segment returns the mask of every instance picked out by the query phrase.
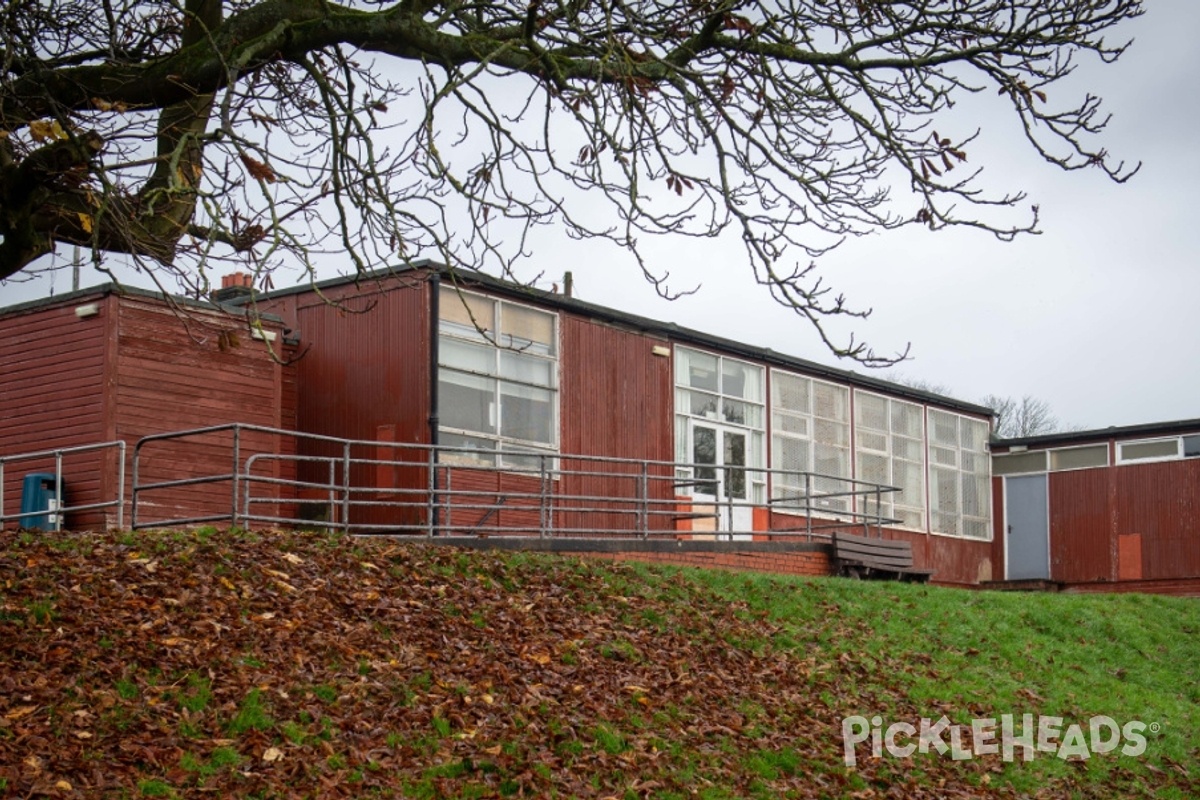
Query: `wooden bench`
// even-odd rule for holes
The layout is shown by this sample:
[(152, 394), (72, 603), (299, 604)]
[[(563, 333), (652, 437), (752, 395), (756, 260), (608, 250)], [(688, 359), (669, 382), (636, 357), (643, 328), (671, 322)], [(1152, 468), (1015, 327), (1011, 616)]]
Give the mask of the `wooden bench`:
[(893, 540), (866, 537), (835, 532), (832, 536), (833, 556), (833, 566), (836, 574), (856, 579), (872, 579), (895, 580), (907, 582), (927, 582), (935, 570), (914, 569), (911, 544), (908, 540)]

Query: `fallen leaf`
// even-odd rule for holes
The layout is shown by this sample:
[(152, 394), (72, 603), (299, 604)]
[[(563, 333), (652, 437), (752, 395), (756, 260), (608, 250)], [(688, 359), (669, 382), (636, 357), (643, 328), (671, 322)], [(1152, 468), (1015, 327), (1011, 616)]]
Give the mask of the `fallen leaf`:
[(264, 752), (261, 759), (265, 762), (272, 762), (280, 760), (283, 756), (283, 752), (279, 749), (275, 747), (269, 747)]

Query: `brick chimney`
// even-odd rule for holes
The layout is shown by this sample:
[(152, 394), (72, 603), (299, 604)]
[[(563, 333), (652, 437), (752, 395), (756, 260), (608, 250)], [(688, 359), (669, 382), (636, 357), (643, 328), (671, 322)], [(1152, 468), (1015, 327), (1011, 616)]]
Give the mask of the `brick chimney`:
[(221, 289), (212, 292), (211, 297), (214, 302), (221, 303), (237, 302), (242, 299), (251, 297), (254, 293), (252, 275), (244, 272), (236, 272), (222, 277), (222, 284)]

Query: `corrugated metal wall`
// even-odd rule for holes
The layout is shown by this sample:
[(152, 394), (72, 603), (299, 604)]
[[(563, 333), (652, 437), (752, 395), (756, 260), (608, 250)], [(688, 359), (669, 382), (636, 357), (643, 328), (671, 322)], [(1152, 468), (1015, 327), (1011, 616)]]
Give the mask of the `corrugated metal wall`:
[[(0, 318), (0, 436), (0, 454), (7, 455), (98, 443), (105, 439), (105, 367), (111, 319), (106, 300), (99, 295), (74, 300), (68, 304), (43, 307)], [(63, 463), (68, 504), (87, 504), (101, 501), (101, 455), (93, 453), (70, 457)], [(5, 470), (5, 514), (20, 512), (22, 475), (32, 472), (54, 472), (54, 460), (17, 462)], [(65, 523), (70, 526), (90, 526), (102, 523), (102, 512), (85, 512), (70, 516)], [(99, 303), (100, 314), (80, 320), (73, 309), (85, 303)]]

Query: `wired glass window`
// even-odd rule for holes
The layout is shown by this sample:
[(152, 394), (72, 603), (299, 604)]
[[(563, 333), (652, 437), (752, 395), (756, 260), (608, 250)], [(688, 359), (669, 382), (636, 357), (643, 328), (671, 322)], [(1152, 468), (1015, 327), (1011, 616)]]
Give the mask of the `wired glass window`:
[(538, 454), (558, 451), (558, 373), (557, 320), (554, 314), (443, 286), (439, 303), (439, 441), (444, 446), (466, 448), (472, 452), (447, 455), (450, 460), (480, 461), (517, 467), (536, 466)]
[(987, 422), (932, 408), (929, 412), (930, 492), (931, 528), (933, 532), (974, 539), (989, 539), (991, 535), (990, 482), (990, 462), (987, 445), (990, 429)]
[[(845, 492), (852, 486), (845, 480), (852, 477), (850, 446), (850, 393), (848, 388), (818, 381), (774, 369), (771, 373), (771, 423), (772, 468), (781, 471), (772, 474), (772, 498), (783, 501), (777, 507), (784, 511), (792, 504), (841, 512), (850, 511), (850, 496), (826, 496)], [(812, 477), (806, 478), (804, 473), (812, 473)]]
[(863, 392), (855, 391), (855, 437), (856, 477), (860, 480), (898, 487), (901, 491), (881, 494), (878, 499), (869, 496), (862, 504), (864, 512), (871, 516), (878, 514), (885, 518), (896, 518), (903, 527), (923, 530), (925, 526), (925, 435), (924, 410), (921, 405)]

